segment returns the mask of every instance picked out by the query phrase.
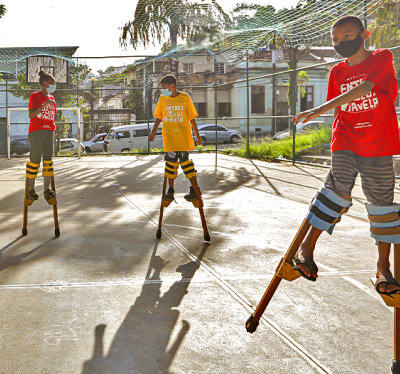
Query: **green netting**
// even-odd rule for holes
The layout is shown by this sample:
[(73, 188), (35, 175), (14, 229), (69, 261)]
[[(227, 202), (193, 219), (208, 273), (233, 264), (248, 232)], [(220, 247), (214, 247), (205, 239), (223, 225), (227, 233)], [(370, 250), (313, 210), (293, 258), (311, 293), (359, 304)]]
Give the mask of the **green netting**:
[(71, 57), (76, 51), (78, 47), (13, 47), (11, 48), (0, 48), (0, 72), (4, 73), (15, 74), (22, 70), (26, 68), (26, 58), (33, 56), (48, 56), (60, 58), (68, 60), (72, 62), (75, 62)]
[[(159, 56), (145, 62), (164, 57), (177, 57), (184, 58), (194, 53), (203, 53), (211, 55), (218, 60), (229, 62), (236, 62), (245, 56), (255, 54), (260, 48), (269, 47), (273, 44), (286, 47), (308, 46), (319, 43), (328, 39), (330, 34), (330, 27), (335, 20), (345, 15), (353, 15), (363, 19), (365, 15), (372, 18), (384, 4), (396, 2), (392, 0), (310, 0), (306, 3), (301, 3), (295, 8), (276, 11), (271, 5), (240, 5), (229, 15), (220, 7), (216, 1), (193, 3), (183, 0), (158, 0), (154, 1), (140, 0), (135, 13), (135, 19), (125, 25), (121, 39), (123, 44), (129, 40), (133, 46), (143, 43), (145, 45), (157, 41), (161, 42), (164, 38), (169, 36), (171, 47)], [(176, 46), (177, 37), (187, 39), (187, 44)]]

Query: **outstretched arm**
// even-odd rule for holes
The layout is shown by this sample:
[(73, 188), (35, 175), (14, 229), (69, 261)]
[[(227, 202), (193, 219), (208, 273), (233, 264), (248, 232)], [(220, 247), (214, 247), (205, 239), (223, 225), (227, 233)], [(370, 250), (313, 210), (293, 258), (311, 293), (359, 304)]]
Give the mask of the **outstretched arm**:
[[(353, 101), (370, 93), (375, 84), (369, 81), (365, 81), (361, 83), (361, 84), (345, 93), (317, 107), (297, 114), (292, 118), (292, 122), (295, 122), (296, 126), (300, 120), (303, 119), (302, 123), (305, 123), (312, 119), (320, 116), (325, 113), (329, 110), (337, 108), (343, 105)], [(336, 111), (335, 115), (338, 113)]]

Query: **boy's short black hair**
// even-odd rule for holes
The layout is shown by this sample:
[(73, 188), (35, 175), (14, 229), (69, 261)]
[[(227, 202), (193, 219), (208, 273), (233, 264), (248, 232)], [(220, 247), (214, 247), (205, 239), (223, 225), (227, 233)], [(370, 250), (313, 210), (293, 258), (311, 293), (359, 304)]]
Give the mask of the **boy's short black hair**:
[(347, 23), (351, 23), (358, 28), (362, 32), (366, 31), (365, 30), (364, 25), (360, 18), (359, 18), (355, 16), (344, 16), (335, 21), (331, 27), (332, 30), (335, 27), (337, 27)]
[(165, 76), (161, 79), (160, 84), (164, 83), (165, 84), (169, 84), (167, 85), (175, 84), (175, 86), (177, 81), (175, 76), (171, 74), (169, 74)]

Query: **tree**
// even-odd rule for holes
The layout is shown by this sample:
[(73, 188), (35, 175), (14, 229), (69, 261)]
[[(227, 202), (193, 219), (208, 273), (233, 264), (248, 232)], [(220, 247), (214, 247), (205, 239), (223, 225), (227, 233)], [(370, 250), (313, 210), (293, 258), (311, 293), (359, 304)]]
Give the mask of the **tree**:
[(0, 18), (1, 18), (5, 15), (6, 11), (5, 5), (1, 4), (0, 5)]
[(142, 120), (146, 119), (145, 107), (144, 102), (143, 90), (140, 86), (140, 90), (136, 80), (132, 79), (126, 88), (128, 92), (124, 101), (124, 108), (130, 108), (134, 110), (137, 120)]
[(140, 42), (145, 46), (151, 43), (154, 45), (156, 40), (159, 44), (164, 40), (167, 32), (169, 33), (169, 41), (173, 51), (177, 46), (177, 38), (188, 39), (192, 38), (197, 34), (215, 32), (218, 24), (220, 29), (227, 22), (229, 22), (229, 16), (226, 14), (215, 0), (207, 2), (203, 0), (199, 3), (190, 3), (186, 0), (139, 0), (135, 11), (134, 20), (126, 23), (122, 28), (122, 33), (120, 37), (120, 44), (126, 48), (128, 41), (135, 49)]
[[(83, 64), (78, 66), (70, 64), (68, 68), (68, 76), (69, 84), (61, 86), (53, 93), (58, 107), (74, 107), (77, 103), (76, 91), (71, 91), (79, 85), (83, 83), (90, 70), (88, 66)], [(26, 71), (17, 76), (18, 85), (12, 85), (10, 90), (13, 95), (28, 101), (33, 87), (26, 84)], [(71, 122), (70, 118), (64, 117), (61, 110), (56, 113), (55, 119), (57, 123), (56, 130), (56, 140), (57, 138), (55, 154), (59, 149), (59, 139), (65, 135), (70, 128), (69, 122)], [(80, 96), (78, 99), (80, 105), (87, 101), (93, 100), (93, 95), (88, 92), (89, 91), (79, 91)]]

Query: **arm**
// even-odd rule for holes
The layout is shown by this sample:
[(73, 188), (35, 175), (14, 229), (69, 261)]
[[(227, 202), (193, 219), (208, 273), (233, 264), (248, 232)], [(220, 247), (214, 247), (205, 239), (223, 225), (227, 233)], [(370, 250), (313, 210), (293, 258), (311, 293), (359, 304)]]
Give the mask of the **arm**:
[(52, 104), (55, 104), (55, 101), (51, 99), (50, 99), (47, 101), (38, 108), (34, 109), (35, 108), (29, 109), (29, 118), (31, 119), (35, 117), (46, 107)]
[(192, 119), (190, 122), (191, 125), (193, 130), (194, 130), (197, 142), (197, 145), (201, 145), (202, 144), (202, 140), (198, 131), (197, 124), (195, 119)]
[(157, 130), (159, 126), (162, 121), (161, 119), (157, 118), (155, 122), (154, 126), (151, 133), (148, 138), (149, 140), (150, 141), (154, 141)]
[[(361, 83), (361, 84), (345, 93), (323, 104), (318, 107), (299, 113), (292, 118), (292, 121), (297, 125), (300, 120), (304, 118), (303, 123), (305, 123), (312, 119), (317, 117), (325, 113), (329, 110), (337, 108), (344, 104), (351, 102), (370, 93), (375, 84), (369, 81), (365, 81)], [(334, 111), (335, 117), (338, 112)]]

